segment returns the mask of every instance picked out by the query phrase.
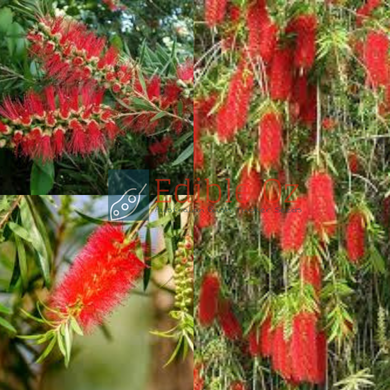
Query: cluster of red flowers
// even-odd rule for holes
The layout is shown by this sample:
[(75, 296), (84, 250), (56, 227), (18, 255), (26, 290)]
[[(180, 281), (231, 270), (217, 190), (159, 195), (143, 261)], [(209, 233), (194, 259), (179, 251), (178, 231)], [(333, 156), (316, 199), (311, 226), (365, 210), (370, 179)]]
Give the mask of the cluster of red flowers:
[(126, 236), (121, 227), (106, 224), (97, 229), (90, 237), (87, 244), (78, 255), (62, 282), (58, 285), (50, 298), (50, 307), (66, 316), (74, 317), (87, 332), (95, 326), (101, 323), (106, 316), (123, 300), (137, 279), (141, 276), (145, 266), (135, 253), (137, 242), (129, 240)]
[(203, 327), (210, 326), (217, 318), (225, 337), (231, 340), (239, 339), (242, 335), (242, 328), (237, 318), (234, 313), (231, 301), (220, 296), (220, 283), (218, 274), (214, 273), (209, 273), (204, 276), (200, 291), (198, 316), (199, 322)]
[(115, 113), (111, 108), (102, 104), (103, 92), (86, 85), (80, 88), (76, 87), (69, 89), (55, 88), (51, 86), (46, 87), (42, 96), (30, 91), (22, 101), (13, 101), (9, 99), (5, 99), (0, 108), (0, 145), (15, 148), (16, 152), (32, 158), (39, 158), (45, 161), (60, 156), (65, 152), (85, 155), (105, 148), (106, 139), (114, 139), (119, 132), (117, 125), (113, 120)]
[(249, 335), (249, 350), (252, 356), (261, 356), (271, 358), (273, 368), (289, 383), (293, 385), (298, 385), (305, 382), (313, 384), (322, 384), (325, 380), (326, 370), (327, 352), (326, 337), (323, 331), (318, 330), (318, 324), (317, 314), (303, 311), (298, 313), (293, 317), (291, 334), (287, 331), (286, 326), (283, 322), (272, 325), (271, 317), (267, 317), (265, 321), (259, 326), (254, 326)]
[(168, 136), (164, 136), (161, 140), (157, 140), (152, 143), (149, 147), (150, 159), (153, 160), (153, 166), (157, 166), (159, 164), (166, 162), (168, 159), (168, 154), (172, 149), (173, 151), (173, 141), (172, 137)]
[[(151, 134), (155, 132), (159, 124), (163, 124), (164, 118), (156, 118), (156, 114), (162, 111), (169, 111), (176, 115), (175, 119), (171, 119), (171, 126), (178, 134), (183, 130), (183, 124), (182, 117), (190, 117), (192, 102), (184, 93), (187, 86), (193, 82), (193, 63), (188, 61), (177, 68), (177, 79), (167, 80), (163, 88), (160, 76), (148, 77), (142, 74), (135, 64), (129, 61), (125, 62), (119, 59), (119, 51), (113, 46), (108, 46), (105, 38), (98, 37), (94, 32), (88, 30), (84, 24), (69, 18), (48, 16), (40, 19), (39, 23), (29, 31), (27, 38), (31, 41), (31, 52), (40, 60), (48, 77), (67, 86), (83, 83), (97, 85), (111, 91), (122, 100), (122, 104), (118, 104), (117, 110), (130, 114), (123, 117), (123, 124), (136, 132)], [(145, 105), (154, 105), (157, 109), (152, 109), (148, 112), (139, 114), (140, 109), (134, 102), (135, 98), (141, 99)]]
[(114, 12), (117, 11), (121, 11), (126, 10), (127, 7), (117, 0), (102, 0), (104, 4), (106, 4), (110, 10)]
[(345, 234), (346, 238), (346, 246), (348, 257), (351, 262), (356, 263), (364, 257), (365, 253), (365, 231), (366, 219), (363, 213), (359, 211), (357, 211), (350, 213), (346, 226), (346, 230)]

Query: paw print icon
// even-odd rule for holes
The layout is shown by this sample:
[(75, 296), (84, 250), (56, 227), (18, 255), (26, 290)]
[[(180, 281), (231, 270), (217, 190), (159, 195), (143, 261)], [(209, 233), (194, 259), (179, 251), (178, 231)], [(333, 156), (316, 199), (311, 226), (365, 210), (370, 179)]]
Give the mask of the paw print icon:
[(119, 221), (127, 218), (134, 214), (138, 208), (140, 204), (143, 197), (146, 197), (143, 194), (144, 189), (148, 186), (146, 183), (138, 193), (137, 188), (131, 188), (126, 191), (121, 197), (121, 198), (111, 205), (110, 210), (110, 221)]

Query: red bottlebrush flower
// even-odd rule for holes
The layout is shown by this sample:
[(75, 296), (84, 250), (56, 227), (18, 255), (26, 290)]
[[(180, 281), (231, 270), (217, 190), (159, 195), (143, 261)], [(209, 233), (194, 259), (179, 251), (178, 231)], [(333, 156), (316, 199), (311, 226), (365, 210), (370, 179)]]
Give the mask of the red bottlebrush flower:
[(239, 192), (239, 196), (237, 196), (237, 200), (240, 204), (240, 208), (247, 209), (256, 205), (259, 199), (262, 187), (262, 183), (261, 178), (258, 172), (252, 167), (248, 165), (243, 168), (241, 172), (240, 184), (239, 185), (240, 190)]
[(230, 390), (245, 390), (246, 388), (244, 383), (240, 381), (236, 381), (232, 383), (230, 387)]
[(272, 363), (274, 370), (278, 371), (284, 379), (288, 380), (292, 378), (292, 369), (290, 352), (290, 348), (291, 340), (286, 340), (284, 333), (284, 324), (279, 324), (275, 329), (273, 338), (272, 353)]
[(214, 209), (214, 203), (205, 199), (197, 199), (195, 202), (195, 207), (197, 215), (197, 219), (196, 224), (200, 229), (203, 229), (214, 225), (216, 221)]
[(252, 357), (262, 356), (261, 355), (261, 337), (260, 328), (258, 325), (254, 324), (251, 329), (248, 336), (249, 346), (249, 352)]
[(261, 41), (260, 40), (259, 51), (260, 55), (263, 61), (268, 64), (272, 60), (277, 43), (278, 29), (277, 25), (271, 22), (264, 24), (264, 25), (260, 33)]
[(232, 21), (234, 25), (235, 24), (240, 20), (241, 14), (241, 8), (238, 6), (230, 4), (228, 12), (230, 21)]
[(358, 9), (356, 13), (357, 23), (358, 26), (361, 26), (364, 21), (367, 17), (371, 15), (372, 11), (374, 10), (381, 5), (382, 1), (383, 0), (368, 0), (366, 4), (363, 5), (359, 8)]
[(292, 23), (290, 27), (295, 34), (296, 32), (296, 46), (294, 56), (294, 65), (298, 68), (307, 70), (311, 68), (314, 62), (316, 50), (315, 43), (316, 39), (317, 19), (315, 15), (300, 15), (292, 21)]
[(202, 326), (206, 327), (211, 325), (216, 317), (218, 312), (218, 305), (220, 286), (219, 276), (215, 273), (209, 273), (204, 276), (200, 290), (199, 305), (198, 316), (199, 322)]
[(318, 257), (314, 256), (311, 257), (307, 256), (303, 256), (300, 262), (300, 276), (303, 283), (312, 285), (315, 291), (318, 295), (321, 289), (322, 283), (322, 278), (321, 265)]
[(317, 334), (316, 346), (317, 352), (317, 368), (314, 372), (312, 379), (312, 383), (318, 384), (322, 384), (326, 381), (327, 363), (327, 340), (325, 332), (322, 331)]
[(198, 114), (199, 130), (199, 135), (201, 130), (206, 130), (210, 131), (214, 130), (216, 124), (215, 119), (215, 115), (210, 113), (215, 105), (217, 98), (216, 94), (213, 94), (205, 98), (194, 101), (195, 110)]
[(357, 154), (353, 152), (352, 152), (348, 154), (348, 162), (349, 168), (352, 173), (358, 173), (360, 169), (360, 165), (359, 158)]
[(253, 58), (260, 54), (259, 50), (261, 38), (261, 29), (263, 28), (263, 24), (269, 23), (269, 18), (267, 12), (266, 5), (264, 0), (255, 0), (249, 4), (246, 19), (247, 24), (248, 28), (248, 48), (250, 56)]
[(204, 166), (204, 154), (202, 149), (199, 143), (194, 143), (194, 170), (199, 171), (197, 170), (202, 170)]
[(313, 126), (316, 122), (317, 118), (317, 91), (315, 85), (309, 85), (307, 91), (307, 99), (304, 104), (300, 109), (300, 113), (299, 118), (301, 122), (305, 125), (309, 127)]
[[(101, 150), (104, 146), (105, 136), (109, 137), (109, 130), (112, 126), (116, 126), (112, 119), (103, 117), (106, 107), (102, 105), (102, 93), (91, 86), (85, 86), (68, 90), (59, 88), (56, 90), (50, 86), (45, 89), (43, 94), (27, 93), (23, 101), (14, 102), (6, 98), (0, 108), (0, 115), (6, 118), (9, 122), (5, 132), (0, 132), (0, 140), (6, 142), (6, 146), (15, 147), (16, 153), (21, 149), (23, 154), (34, 159), (39, 158), (46, 161), (62, 155), (65, 150), (71, 153), (87, 154), (92, 152)], [(92, 113), (97, 117), (101, 116), (102, 119), (91, 119)], [(58, 96), (58, 105), (55, 100), (55, 92)]]
[(312, 383), (316, 380), (315, 375), (317, 368), (317, 328), (317, 316), (313, 313), (302, 312), (295, 315), (293, 319), (293, 327), (291, 341), (291, 351), (290, 349), (294, 381), (295, 380), (301, 382), (306, 381)]
[(203, 390), (204, 382), (203, 378), (202, 378), (200, 373), (201, 369), (201, 366), (199, 365), (195, 365), (194, 370), (193, 377), (194, 375), (194, 389), (192, 390)]
[(281, 247), (284, 252), (296, 252), (303, 246), (306, 236), (306, 231), (310, 216), (310, 211), (308, 199), (306, 196), (300, 196), (292, 203), (283, 223), (281, 235)]
[(194, 81), (194, 65), (192, 61), (193, 60), (188, 60), (183, 64), (179, 65), (177, 69), (177, 73), (178, 79), (184, 81), (182, 82), (191, 83)]
[(259, 156), (260, 164), (267, 170), (273, 167), (279, 166), (283, 140), (282, 139), (282, 119), (279, 113), (273, 112), (268, 112), (261, 117), (259, 124)]
[(289, 99), (292, 91), (293, 74), (291, 65), (293, 60), (293, 53), (291, 49), (287, 47), (285, 48), (280, 48), (280, 47), (275, 50), (273, 58), (271, 65), (270, 74), (270, 95), (273, 100), (280, 100), (284, 101)]
[(227, 142), (232, 140), (236, 131), (242, 128), (246, 124), (249, 107), (254, 81), (253, 73), (249, 68), (245, 58), (243, 58), (240, 63), (230, 82), (228, 94), (225, 104), (219, 110), (216, 121), (218, 138), (222, 142)]
[(337, 126), (337, 122), (333, 119), (328, 117), (326, 118), (324, 118), (322, 122), (322, 128), (327, 131), (332, 131)]
[(141, 276), (145, 266), (135, 254), (136, 242), (129, 242), (122, 228), (107, 224), (97, 229), (90, 237), (85, 247), (78, 255), (72, 266), (61, 283), (55, 290), (50, 299), (50, 307), (59, 310), (64, 314), (74, 316), (83, 328), (88, 331), (102, 322), (105, 317), (125, 298), (129, 290), (134, 284), (137, 279)]
[(273, 339), (273, 335), (271, 317), (267, 317), (260, 327), (260, 335), (261, 353), (263, 357), (269, 357), (272, 355)]
[(267, 238), (276, 237), (280, 235), (282, 220), (283, 215), (280, 203), (281, 194), (277, 186), (268, 186), (263, 195), (261, 199), (261, 214), (260, 214), (262, 226), (262, 230), (264, 234)]
[(242, 337), (242, 329), (240, 324), (238, 320), (233, 311), (231, 302), (228, 300), (220, 299), (218, 306), (218, 316), (219, 322), (225, 337), (231, 340), (235, 340)]
[(322, 239), (325, 236), (331, 237), (335, 233), (337, 221), (336, 212), (336, 207), (334, 199), (333, 181), (330, 175), (324, 172), (314, 172), (309, 179), (307, 184), (308, 190), (308, 196), (311, 212), (311, 216), (314, 222), (314, 227)]
[(369, 31), (367, 37), (364, 51), (365, 63), (367, 70), (367, 82), (375, 88), (379, 86), (386, 86), (389, 82), (389, 68), (388, 64), (389, 40), (386, 34), (380, 31)]
[(211, 28), (215, 27), (220, 23), (222, 22), (225, 16), (226, 11), (227, 7), (227, 0), (206, 0), (205, 3), (205, 18), (207, 25)]
[(351, 262), (356, 263), (364, 257), (365, 253), (365, 217), (361, 212), (357, 211), (352, 213), (349, 215), (346, 227), (346, 244), (348, 257)]

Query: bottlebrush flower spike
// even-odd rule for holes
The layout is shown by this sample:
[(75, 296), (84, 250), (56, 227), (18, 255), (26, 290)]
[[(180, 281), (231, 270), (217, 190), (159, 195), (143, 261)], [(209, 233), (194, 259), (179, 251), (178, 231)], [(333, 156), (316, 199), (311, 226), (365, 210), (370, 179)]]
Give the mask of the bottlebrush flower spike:
[(274, 370), (278, 371), (283, 378), (287, 380), (292, 379), (292, 365), (290, 353), (290, 347), (291, 341), (290, 339), (286, 340), (285, 337), (285, 331), (284, 324), (282, 323), (275, 328), (273, 339), (272, 354), (272, 365)]
[(85, 247), (79, 254), (63, 280), (50, 297), (50, 307), (55, 310), (59, 310), (63, 315), (73, 316), (86, 331), (90, 331), (94, 326), (99, 325), (108, 314), (125, 298), (129, 290), (141, 275), (145, 267), (144, 263), (139, 259), (135, 253), (137, 242), (127, 239), (121, 227), (117, 227), (107, 224), (97, 229), (90, 237)]
[(239, 204), (241, 209), (247, 209), (256, 205), (259, 199), (262, 187), (262, 183), (261, 178), (259, 174), (256, 169), (248, 165), (245, 165), (241, 172), (241, 176), (239, 186), (240, 189), (238, 199)]
[(230, 387), (230, 390), (245, 390), (246, 388), (244, 383), (240, 381), (236, 381), (232, 383)]
[(214, 209), (214, 203), (206, 200), (207, 199), (197, 199), (194, 206), (197, 214), (197, 218), (196, 225), (201, 229), (203, 229), (214, 225), (216, 221)]
[(271, 168), (278, 167), (280, 164), (280, 157), (282, 149), (282, 145), (283, 141), (282, 136), (282, 119), (280, 114), (276, 112), (271, 111), (264, 114), (260, 120), (259, 125), (259, 159), (262, 167), (267, 170)]
[(204, 382), (203, 378), (202, 378), (200, 373), (201, 371), (201, 366), (199, 365), (195, 365), (194, 370), (194, 374), (193, 372), (194, 378), (194, 390), (203, 390)]
[(270, 74), (270, 97), (274, 100), (280, 100), (284, 101), (288, 100), (291, 94), (292, 90), (293, 74), (291, 65), (293, 61), (293, 52), (291, 48), (287, 47), (284, 48), (278, 47), (275, 51), (271, 65)]
[(359, 211), (355, 211), (350, 214), (347, 222), (345, 236), (346, 234), (346, 243), (348, 258), (352, 263), (356, 263), (364, 257), (365, 253), (365, 218), (363, 213)]
[(281, 195), (278, 187), (270, 184), (267, 187), (261, 199), (261, 214), (260, 214), (262, 226), (262, 230), (265, 236), (269, 239), (272, 237), (278, 237), (280, 234), (283, 216), (280, 201)]
[(256, 324), (254, 324), (251, 329), (248, 336), (249, 348), (249, 352), (252, 357), (262, 356), (261, 355), (261, 338), (260, 327)]
[(293, 376), (295, 381), (304, 382), (315, 383), (316, 379), (316, 374), (318, 365), (317, 361), (318, 355), (317, 348), (317, 317), (315, 313), (302, 312), (295, 315), (293, 319), (293, 325), (291, 341), (291, 357)]
[(314, 256), (303, 256), (300, 262), (300, 276), (303, 283), (312, 285), (315, 291), (318, 295), (321, 289), (322, 283), (322, 278), (321, 265), (318, 257)]
[(317, 384), (321, 384), (325, 383), (326, 378), (327, 366), (327, 340), (325, 331), (320, 331), (317, 335), (316, 345), (317, 353), (317, 369), (315, 370), (312, 382)]
[(177, 73), (178, 79), (186, 83), (193, 83), (194, 79), (194, 66), (193, 61), (189, 60), (186, 61), (186, 62), (178, 66), (177, 71)]
[(226, 11), (227, 7), (227, 0), (205, 0), (205, 18), (207, 25), (211, 28), (215, 27), (220, 23), (222, 22), (225, 16)]
[(233, 311), (231, 301), (224, 299), (220, 299), (218, 306), (218, 319), (223, 332), (226, 338), (233, 340), (240, 339), (242, 336), (242, 329), (240, 324), (236, 316)]
[[(306, 236), (306, 232), (310, 216), (310, 211), (308, 198), (305, 196), (300, 196), (292, 203), (283, 223), (281, 235), (281, 247), (284, 252), (297, 252), (303, 246)], [(293, 210), (301, 210), (299, 211), (295, 211)]]
[(313, 65), (315, 57), (316, 49), (315, 43), (316, 39), (317, 19), (315, 15), (301, 15), (293, 20), (289, 28), (296, 34), (296, 45), (294, 55), (294, 65), (298, 68), (306, 70), (310, 70)]
[[(0, 144), (16, 149), (16, 153), (20, 153), (33, 159), (39, 158), (44, 161), (59, 157), (66, 151), (73, 154), (87, 154), (104, 149), (106, 138), (113, 139), (120, 131), (113, 120), (115, 113), (111, 108), (102, 104), (103, 92), (86, 85), (80, 88), (64, 89), (50, 86), (45, 89), (43, 94), (39, 95), (34, 92), (28, 92), (22, 101), (13, 101), (9, 98), (5, 99), (0, 107), (0, 120), (7, 131), (0, 132)], [(58, 101), (54, 98), (58, 95)]]
[(209, 273), (204, 276), (200, 290), (199, 305), (198, 316), (199, 322), (202, 326), (206, 327), (211, 325), (216, 317), (218, 312), (218, 304), (220, 287), (219, 276), (215, 273)]
[(260, 337), (261, 349), (261, 353), (263, 357), (269, 357), (272, 355), (273, 341), (273, 334), (271, 317), (269, 315), (262, 324), (260, 328)]
[(308, 197), (311, 210), (311, 216), (313, 220), (315, 229), (322, 239), (325, 236), (330, 237), (335, 234), (337, 221), (336, 214), (336, 207), (334, 199), (333, 181), (330, 175), (325, 172), (314, 172), (309, 179), (307, 184), (308, 190)]
[(386, 86), (389, 82), (389, 63), (388, 59), (389, 45), (389, 40), (385, 32), (377, 31), (370, 31), (368, 32), (364, 51), (364, 57), (367, 70), (367, 82), (375, 88), (379, 86)]
[(357, 24), (360, 27), (366, 18), (370, 16), (372, 12), (373, 11), (382, 4), (382, 0), (368, 0), (366, 4), (362, 5), (356, 12)]

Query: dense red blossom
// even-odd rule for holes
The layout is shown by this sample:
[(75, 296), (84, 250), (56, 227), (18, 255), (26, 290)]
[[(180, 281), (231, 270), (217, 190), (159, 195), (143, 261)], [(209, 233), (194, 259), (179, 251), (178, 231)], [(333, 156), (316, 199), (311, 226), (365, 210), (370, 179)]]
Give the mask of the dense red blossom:
[(365, 253), (365, 217), (361, 212), (357, 211), (350, 214), (347, 221), (345, 234), (346, 238), (346, 244), (348, 257), (351, 262), (356, 263), (364, 257)]
[(249, 352), (252, 357), (262, 356), (261, 355), (261, 337), (260, 328), (258, 325), (254, 324), (251, 329), (248, 336), (249, 346)]
[(263, 357), (270, 357), (272, 353), (273, 339), (274, 334), (272, 328), (272, 321), (270, 316), (269, 315), (261, 325), (260, 330), (260, 335), (261, 353)]
[(352, 173), (358, 173), (360, 169), (360, 163), (358, 155), (354, 152), (352, 152), (348, 154), (348, 162), (349, 168)]
[(4, 131), (0, 131), (0, 140), (3, 146), (9, 146), (15, 148), (16, 153), (20, 153), (33, 159), (39, 158), (45, 161), (61, 156), (65, 151), (72, 154), (87, 154), (104, 149), (106, 138), (113, 139), (118, 135), (119, 129), (113, 120), (115, 113), (111, 108), (102, 104), (103, 93), (89, 85), (85, 85), (80, 88), (65, 89), (48, 86), (41, 95), (34, 92), (28, 92), (22, 101), (13, 101), (9, 98), (5, 99), (0, 107), (0, 114), (7, 125), (3, 124)]
[(322, 384), (326, 381), (327, 363), (327, 341), (326, 334), (323, 330), (317, 333), (316, 347), (317, 351), (317, 367), (312, 378), (312, 382), (318, 384)]
[(292, 92), (293, 76), (292, 66), (291, 66), (293, 59), (293, 52), (291, 48), (287, 47), (279, 47), (275, 49), (273, 59), (271, 64), (270, 75), (270, 95), (272, 99), (285, 101), (289, 99)]
[(317, 349), (317, 317), (315, 313), (302, 312), (295, 315), (293, 319), (293, 325), (291, 341), (291, 356), (293, 375), (295, 381), (304, 382), (314, 383), (316, 380), (316, 373), (318, 365), (317, 360), (318, 356)]
[(280, 235), (281, 228), (283, 220), (283, 216), (281, 207), (280, 200), (281, 195), (279, 189), (275, 186), (268, 185), (261, 199), (261, 214), (260, 214), (262, 226), (262, 231), (267, 238), (276, 237)]
[(282, 120), (281, 115), (275, 112), (268, 112), (262, 116), (259, 125), (259, 158), (261, 166), (267, 170), (274, 167), (278, 167), (280, 164), (280, 159), (283, 141), (282, 136)]
[(177, 73), (178, 79), (183, 81), (187, 83), (195, 81), (194, 80), (194, 66), (193, 61), (189, 60), (188, 60), (184, 63), (179, 65), (177, 69)]
[(317, 91), (315, 85), (307, 85), (307, 97), (305, 102), (300, 108), (299, 119), (301, 123), (309, 127), (313, 126), (316, 122), (317, 118)]
[(194, 144), (194, 170), (202, 170), (204, 166), (204, 154), (201, 146), (199, 142), (195, 143)]
[(382, 4), (382, 0), (368, 0), (367, 2), (357, 9), (356, 13), (357, 17), (356, 15), (357, 25), (361, 26), (365, 19), (371, 15), (372, 11), (373, 11)]
[(203, 229), (214, 225), (216, 221), (214, 207), (214, 203), (210, 202), (205, 199), (197, 199), (194, 206), (195, 206), (197, 217), (196, 221), (196, 225), (201, 229)]
[(285, 338), (285, 328), (283, 323), (278, 325), (275, 329), (273, 337), (272, 354), (272, 365), (274, 370), (278, 371), (283, 378), (287, 380), (292, 379), (292, 365), (290, 352), (290, 348), (291, 340)]
[(283, 223), (281, 235), (281, 247), (284, 252), (295, 252), (301, 249), (305, 241), (307, 228), (310, 217), (310, 211), (308, 198), (305, 196), (300, 196), (292, 203)]
[(240, 381), (236, 381), (232, 383), (230, 387), (230, 390), (245, 390), (246, 388), (244, 383)]
[(241, 176), (240, 181), (238, 188), (240, 189), (237, 193), (237, 198), (241, 209), (247, 209), (256, 205), (259, 199), (260, 194), (262, 187), (262, 181), (260, 175), (255, 168), (245, 165), (241, 172)]
[(136, 243), (127, 239), (121, 227), (106, 224), (97, 229), (90, 237), (86, 245), (78, 255), (62, 282), (57, 286), (50, 298), (50, 307), (59, 310), (64, 314), (74, 316), (83, 328), (88, 331), (102, 322), (105, 317), (125, 298), (129, 290), (134, 284), (137, 279), (141, 276), (145, 266), (135, 253)]
[(233, 310), (232, 305), (230, 301), (225, 299), (220, 299), (218, 306), (218, 317), (219, 323), (224, 334), (227, 339), (234, 340), (242, 338), (242, 329), (240, 324)]
[(308, 196), (310, 205), (311, 213), (315, 228), (322, 239), (325, 235), (329, 237), (333, 236), (336, 230), (337, 219), (336, 214), (336, 207), (334, 199), (333, 180), (329, 174), (325, 172), (318, 172), (313, 173), (310, 177), (307, 184), (308, 190)]
[(201, 368), (199, 365), (195, 365), (194, 368), (193, 376), (194, 378), (194, 389), (192, 390), (203, 390), (204, 382), (204, 381), (200, 374)]
[(241, 129), (246, 124), (250, 101), (252, 95), (252, 91), (254, 83), (254, 78), (253, 73), (249, 68), (248, 63), (244, 57), (240, 62), (237, 69), (233, 75), (230, 83), (227, 97), (225, 103), (220, 109), (217, 115), (217, 119), (216, 123), (217, 127), (217, 132), (219, 140), (223, 142), (227, 142), (232, 140), (237, 130)]
[(311, 68), (314, 62), (316, 50), (316, 46), (315, 43), (316, 39), (317, 19), (315, 15), (308, 14), (306, 15), (301, 15), (295, 18), (290, 24), (289, 29), (296, 34), (296, 41), (294, 55), (294, 65), (298, 68), (307, 70)]
[(367, 35), (364, 51), (364, 57), (367, 70), (367, 82), (374, 87), (385, 86), (389, 83), (389, 63), (388, 59), (389, 47), (389, 40), (386, 33), (379, 31), (369, 31)]
[(216, 126), (215, 115), (210, 113), (215, 105), (217, 99), (217, 95), (213, 94), (203, 99), (199, 99), (194, 102), (194, 113), (196, 112), (198, 113), (199, 133), (204, 130), (209, 131), (213, 131)]
[(318, 257), (314, 256), (303, 256), (300, 262), (300, 276), (303, 283), (312, 285), (316, 293), (319, 294), (322, 284), (322, 278), (321, 265)]
[(218, 304), (220, 287), (219, 276), (215, 273), (209, 273), (204, 276), (200, 290), (199, 305), (198, 316), (199, 322), (202, 326), (206, 327), (211, 325), (216, 317), (218, 312)]
[(211, 28), (216, 26), (223, 21), (226, 12), (227, 6), (227, 0), (206, 0), (205, 3), (205, 18), (207, 25)]

